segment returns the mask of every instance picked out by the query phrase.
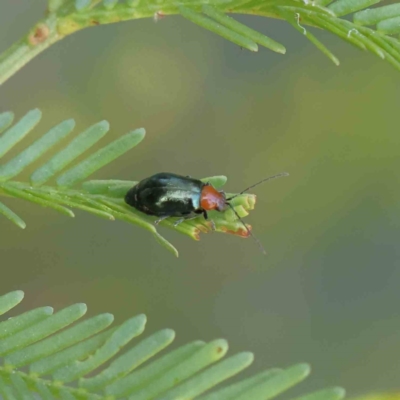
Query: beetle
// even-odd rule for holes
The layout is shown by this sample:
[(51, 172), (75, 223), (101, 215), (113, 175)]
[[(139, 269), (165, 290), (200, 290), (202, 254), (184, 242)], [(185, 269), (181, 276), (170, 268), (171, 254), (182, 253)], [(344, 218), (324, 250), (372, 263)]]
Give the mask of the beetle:
[[(236, 216), (241, 222), (247, 231), (256, 241), (264, 253), (266, 252), (258, 240), (244, 223), (230, 202), (234, 198), (246, 192), (250, 189), (266, 181), (283, 176), (287, 176), (287, 173), (281, 173), (264, 179), (252, 185), (234, 196), (227, 198), (225, 192), (216, 189), (212, 184), (187, 176), (164, 172), (156, 174), (142, 180), (130, 189), (125, 196), (125, 202), (136, 209), (148, 215), (160, 217), (153, 222), (157, 225), (163, 220), (172, 217), (176, 217), (180, 218), (174, 223), (174, 227), (186, 220), (197, 218), (202, 214), (207, 221), (208, 219), (208, 211), (213, 210), (223, 212), (228, 208), (232, 209)], [(214, 231), (216, 227), (211, 220)]]

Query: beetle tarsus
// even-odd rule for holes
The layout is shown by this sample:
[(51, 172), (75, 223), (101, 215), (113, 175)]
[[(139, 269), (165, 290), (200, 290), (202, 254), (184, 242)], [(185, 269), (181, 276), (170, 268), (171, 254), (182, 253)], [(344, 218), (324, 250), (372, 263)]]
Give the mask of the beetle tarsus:
[(162, 217), (161, 217), (153, 222), (155, 223), (153, 224), (157, 225), (161, 222), (169, 217), (170, 216), (164, 216)]
[(180, 224), (185, 221), (185, 218), (181, 218), (177, 220), (173, 225), (175, 227), (179, 225)]
[(174, 223), (174, 228), (183, 222), (198, 218), (199, 215), (195, 214), (190, 214), (188, 215), (183, 217), (179, 219)]
[(216, 226), (214, 221), (210, 219), (209, 222), (211, 226), (212, 231), (216, 231)]
[(212, 231), (215, 231), (216, 229), (216, 227), (214, 221), (208, 218), (208, 214), (206, 210), (203, 210), (202, 214), (203, 214), (205, 220), (209, 222), (209, 226), (210, 224), (211, 226)]

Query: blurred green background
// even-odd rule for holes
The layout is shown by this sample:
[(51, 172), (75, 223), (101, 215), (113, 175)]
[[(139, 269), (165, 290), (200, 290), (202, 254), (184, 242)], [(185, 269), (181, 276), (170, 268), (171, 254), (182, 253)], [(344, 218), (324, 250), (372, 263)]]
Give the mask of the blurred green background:
[[(257, 188), (258, 204), (247, 220), (270, 254), (265, 258), (253, 241), (222, 234), (205, 235), (199, 243), (161, 227), (161, 231), (181, 251), (179, 260), (168, 253), (145, 230), (119, 222), (112, 223), (78, 211), (75, 220), (21, 201), (15, 201), (14, 208), (29, 224), (23, 232), (3, 218), (0, 222), (1, 268), (0, 294), (19, 288), (26, 292), (26, 299), (17, 311), (48, 304), (58, 309), (74, 302), (87, 302), (90, 315), (107, 311), (115, 313), (117, 322), (144, 311), (148, 316), (148, 333), (167, 326), (177, 330), (177, 345), (196, 339), (228, 338), (232, 353), (244, 350), (255, 351), (256, 361), (250, 372), (303, 361), (312, 363), (314, 376), (298, 388), (303, 391), (329, 385), (343, 385), (350, 395), (400, 388), (399, 240), (400, 236), (400, 147), (399, 129), (400, 73), (368, 53), (362, 53), (325, 32), (317, 33), (342, 61), (341, 67), (336, 67), (287, 23), (254, 17), (237, 18), (288, 46), (285, 57), (261, 48), (258, 54), (250, 53), (178, 17), (167, 17), (158, 22), (143, 20), (88, 29), (62, 40), (30, 63), (0, 88), (0, 111), (13, 110), (19, 118), (30, 109), (40, 107), (45, 118), (28, 142), (62, 119), (76, 118), (78, 131), (105, 118), (111, 123), (111, 131), (102, 144), (138, 127), (145, 127), (148, 135), (142, 144), (97, 174), (96, 178), (141, 179), (162, 170), (199, 177), (221, 174), (228, 175), (227, 191), (235, 192), (267, 176), (286, 170), (291, 176)], [(0, 4), (0, 48), (1, 52), (22, 36), (43, 14), (47, 2), (16, 0)]]

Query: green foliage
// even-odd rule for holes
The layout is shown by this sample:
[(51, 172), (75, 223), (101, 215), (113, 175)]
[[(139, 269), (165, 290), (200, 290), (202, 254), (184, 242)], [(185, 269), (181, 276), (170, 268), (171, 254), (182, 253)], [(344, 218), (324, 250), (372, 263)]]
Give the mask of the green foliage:
[[(100, 140), (109, 131), (109, 125), (105, 120), (93, 125), (68, 142), (54, 155), (43, 161), (45, 162), (30, 174), (30, 183), (13, 180), (39, 158), (46, 155), (54, 146), (67, 138), (72, 132), (75, 126), (74, 120), (70, 119), (58, 124), (25, 149), (5, 163), (0, 165), (0, 196), (20, 198), (42, 206), (51, 208), (70, 217), (75, 217), (71, 208), (79, 209), (109, 220), (119, 219), (139, 226), (151, 232), (159, 243), (176, 255), (179, 255), (174, 246), (159, 234), (153, 223), (155, 219), (144, 214), (125, 204), (124, 199), (126, 193), (137, 181), (93, 180), (85, 181), (89, 176), (137, 145), (143, 140), (145, 133), (143, 128), (137, 129), (117, 139), (89, 155), (83, 160), (74, 164), (75, 160)], [(13, 114), (9, 112), (0, 114), (0, 132), (5, 131), (0, 138), (0, 159), (18, 143), (26, 137), (39, 122), (41, 118), (41, 112), (37, 109), (29, 112), (12, 126)], [(215, 224), (216, 231), (248, 237), (247, 231), (231, 210), (221, 213), (212, 211), (210, 215)], [(170, 219), (164, 220), (161, 224), (185, 234), (198, 241), (202, 232), (206, 233), (212, 231), (212, 224), (201, 217), (197, 219), (184, 222), (175, 227)], [(244, 194), (234, 199), (232, 203), (240, 216), (245, 217), (255, 204), (255, 195)], [(1, 201), (0, 203), (0, 213), (21, 228), (25, 228), (25, 222)], [(203, 179), (220, 188), (226, 181), (226, 177), (217, 176)], [(55, 185), (46, 185), (53, 180)], [(82, 184), (79, 188), (75, 187), (78, 183)]]
[[(262, 400), (271, 399), (305, 379), (311, 370), (307, 364), (298, 364), (285, 369), (271, 369), (204, 395), (211, 388), (242, 371), (252, 363), (254, 357), (252, 353), (242, 352), (224, 359), (229, 347), (225, 339), (218, 339), (207, 343), (195, 341), (177, 348), (154, 360), (151, 359), (172, 343), (176, 333), (170, 329), (164, 329), (138, 341), (126, 351), (120, 351), (145, 330), (146, 315), (138, 315), (117, 326), (111, 327), (113, 316), (106, 313), (78, 322), (87, 311), (86, 304), (75, 304), (53, 314), (52, 307), (41, 307), (0, 322), (0, 395), (6, 400), (21, 399), (35, 399), (34, 394), (43, 399), (115, 399), (126, 398), (132, 400), (187, 400), (195, 398), (201, 400)], [(300, 397), (295, 400), (341, 400), (344, 396), (344, 389), (335, 387)], [(20, 290), (0, 296), (0, 315), (4, 314), (21, 302), (24, 295)]]
[[(283, 19), (304, 35), (337, 65), (339, 61), (321, 42), (303, 26), (307, 25), (317, 27), (331, 32), (363, 50), (368, 50), (391, 63), (400, 70), (400, 41), (388, 35), (399, 33), (400, 3), (366, 10), (363, 9), (380, 2), (380, 0), (305, 0), (276, 0), (271, 2), (263, 0), (199, 1), (178, 2), (173, 0), (155, 1), (85, 1), (75, 1), (74, 7), (66, 0), (59, 9), (58, 24), (60, 34), (69, 34), (75, 31), (89, 26), (146, 17), (179, 14), (200, 26), (213, 32), (251, 51), (258, 51), (258, 44), (280, 53), (286, 53), (283, 45), (268, 37), (249, 28), (227, 16), (226, 13), (250, 14)], [(353, 14), (353, 22), (341, 17)], [(368, 27), (375, 26), (376, 30)]]
[[(158, 0), (102, 0), (48, 0), (48, 12), (46, 17), (32, 28), (27, 35), (0, 55), (0, 85), (29, 61), (52, 44), (70, 34), (87, 27), (149, 17), (158, 18), (169, 15), (178, 14), (198, 25), (217, 34), (234, 43), (251, 51), (258, 51), (258, 44), (283, 55), (286, 50), (282, 44), (242, 24), (225, 14), (229, 13), (257, 15), (285, 20), (308, 39), (333, 62), (338, 65), (339, 61), (306, 27), (307, 25), (328, 31), (363, 50), (367, 50), (387, 61), (400, 71), (400, 41), (396, 35), (400, 32), (400, 3), (391, 4), (368, 9), (382, 0), (241, 0), (200, 0), (196, 1)], [(352, 20), (347, 16), (352, 15)]]

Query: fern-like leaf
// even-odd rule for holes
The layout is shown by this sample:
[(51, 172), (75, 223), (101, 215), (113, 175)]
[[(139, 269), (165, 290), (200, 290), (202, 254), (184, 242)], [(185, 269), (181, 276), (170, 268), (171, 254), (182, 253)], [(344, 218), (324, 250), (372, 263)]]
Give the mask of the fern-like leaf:
[[(79, 322), (86, 312), (86, 304), (76, 304), (54, 313), (51, 307), (38, 308), (0, 322), (0, 396), (5, 400), (20, 399), (74, 399), (187, 400), (191, 399), (208, 400), (260, 400), (271, 399), (305, 379), (310, 371), (308, 364), (298, 364), (285, 369), (271, 369), (212, 392), (208, 391), (248, 367), (254, 358), (252, 353), (244, 352), (225, 358), (228, 348), (227, 340), (219, 339), (206, 343), (196, 340), (152, 360), (162, 351), (170, 345), (176, 336), (172, 329), (164, 329), (136, 342), (129, 350), (121, 351), (134, 339), (141, 335), (145, 329), (146, 319), (145, 315), (138, 315), (117, 326), (112, 327), (113, 315), (105, 313)], [(330, 388), (301, 397), (295, 400), (340, 400), (345, 396), (342, 388)], [(23, 300), (23, 292), (15, 291), (0, 297), (0, 315), (5, 314)]]
[[(259, 45), (282, 54), (286, 51), (283, 45), (229, 17), (226, 13), (257, 15), (285, 20), (308, 39), (332, 61), (338, 66), (339, 60), (305, 26), (310, 26), (329, 31), (362, 50), (367, 50), (387, 61), (400, 71), (400, 41), (396, 35), (400, 32), (400, 3), (391, 4), (373, 8), (367, 8), (378, 3), (382, 0), (276, 0), (272, 1), (262, 0), (165, 0), (161, 1), (155, 0), (142, 1), (136, 0), (48, 0), (48, 15), (35, 25), (27, 35), (0, 55), (0, 84), (4, 82), (24, 65), (46, 48), (70, 34), (87, 27), (143, 18), (164, 16), (178, 14), (198, 25), (217, 34), (238, 45), (251, 51), (257, 51)], [(353, 17), (352, 21), (348, 18), (349, 14)]]
[[(139, 226), (151, 232), (159, 243), (176, 255), (179, 255), (174, 246), (159, 234), (154, 225), (154, 217), (150, 217), (125, 204), (124, 196), (137, 181), (105, 180), (86, 180), (90, 175), (136, 146), (143, 140), (145, 133), (143, 128), (137, 129), (117, 139), (91, 154), (75, 165), (74, 160), (92, 148), (109, 130), (109, 122), (103, 121), (93, 125), (73, 138), (59, 151), (46, 161), (45, 157), (51, 148), (67, 138), (73, 131), (76, 123), (71, 119), (62, 122), (51, 129), (32, 144), (4, 164), (1, 164), (1, 157), (5, 155), (37, 125), (41, 118), (40, 110), (32, 110), (4, 132), (0, 139), (0, 196), (19, 198), (53, 209), (70, 217), (75, 217), (71, 208), (79, 209), (109, 220), (119, 219)], [(243, 237), (248, 237), (248, 232), (232, 211), (228, 209), (225, 213), (211, 212), (211, 217), (215, 224), (216, 231), (234, 234)], [(200, 217), (198, 219), (187, 221), (175, 227), (172, 221), (164, 220), (161, 224), (199, 240), (201, 231), (205, 233), (212, 231), (212, 224)], [(245, 217), (255, 204), (255, 196), (251, 194), (244, 194), (231, 201), (240, 217)], [(40, 157), (44, 158), (43, 164), (30, 174), (30, 182), (22, 182), (14, 179)], [(25, 228), (25, 222), (4, 204), (0, 201), (0, 213), (21, 228)], [(12, 113), (0, 114), (0, 130), (12, 124)], [(226, 181), (226, 177), (217, 177), (204, 178), (205, 181), (213, 183), (215, 187), (221, 187)], [(55, 185), (47, 184), (53, 180)], [(81, 184), (80, 188), (75, 186)]]

